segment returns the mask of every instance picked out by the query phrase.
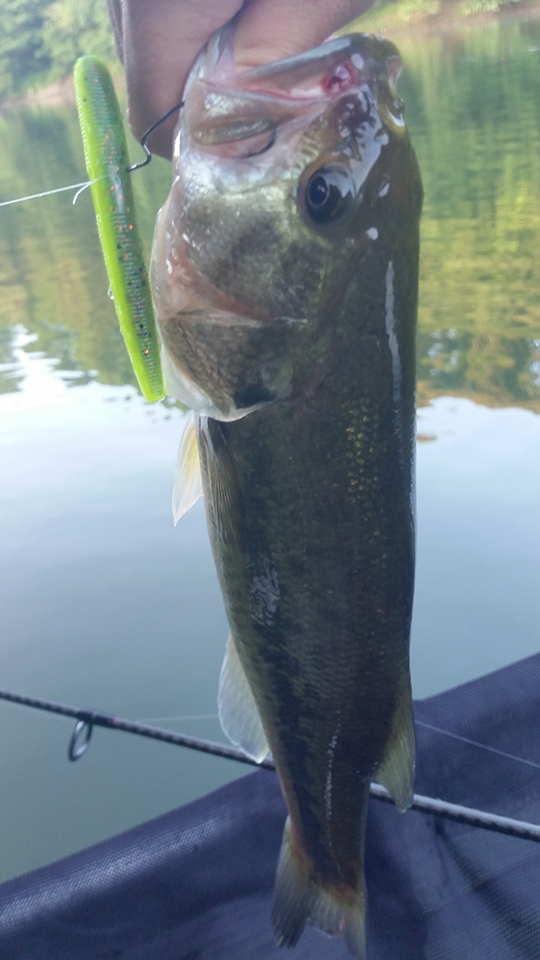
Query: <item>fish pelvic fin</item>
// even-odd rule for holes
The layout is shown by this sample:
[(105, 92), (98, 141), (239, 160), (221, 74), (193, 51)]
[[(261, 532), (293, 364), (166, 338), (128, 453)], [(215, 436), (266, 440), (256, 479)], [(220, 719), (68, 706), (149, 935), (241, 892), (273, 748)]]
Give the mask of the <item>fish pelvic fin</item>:
[(415, 765), (415, 737), (410, 684), (406, 686), (400, 697), (393, 718), (391, 733), (383, 757), (375, 775), (375, 780), (387, 789), (399, 810), (403, 812), (411, 806), (413, 800)]
[(362, 878), (359, 889), (325, 883), (318, 877), (309, 858), (298, 844), (294, 842), (292, 825), (288, 817), (286, 824), (277, 870), (272, 917), (272, 923), (279, 946), (295, 946), (308, 922), (329, 935), (343, 935), (352, 956), (359, 960), (366, 960), (366, 896)]
[(186, 423), (179, 447), (176, 464), (172, 503), (174, 524), (176, 525), (181, 518), (195, 503), (202, 495), (202, 486), (200, 465), (195, 422), (195, 415), (191, 412), (187, 417)]
[(259, 763), (267, 756), (269, 749), (265, 733), (249, 683), (239, 657), (233, 638), (229, 636), (220, 676), (218, 699), (218, 713), (222, 728), (231, 741), (238, 746), (250, 757)]

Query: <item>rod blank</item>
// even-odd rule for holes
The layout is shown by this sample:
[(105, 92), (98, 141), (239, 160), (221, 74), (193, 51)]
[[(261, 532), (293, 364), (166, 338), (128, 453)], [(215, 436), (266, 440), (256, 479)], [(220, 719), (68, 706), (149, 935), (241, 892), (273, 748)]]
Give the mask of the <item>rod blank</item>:
[[(253, 766), (274, 770), (274, 763), (268, 758), (258, 763), (235, 747), (181, 734), (162, 728), (133, 721), (100, 711), (81, 708), (56, 702), (0, 690), (0, 700), (6, 701), (75, 719), (77, 723), (70, 740), (68, 754), (71, 760), (79, 759), (89, 746), (92, 729), (97, 726), (129, 733), (168, 743)], [(433, 815), (459, 823), (500, 833), (540, 843), (540, 825), (518, 820), (433, 798), (415, 794), (411, 809), (421, 813)], [(377, 783), (371, 783), (370, 793), (373, 798), (385, 802), (393, 802), (387, 790)]]

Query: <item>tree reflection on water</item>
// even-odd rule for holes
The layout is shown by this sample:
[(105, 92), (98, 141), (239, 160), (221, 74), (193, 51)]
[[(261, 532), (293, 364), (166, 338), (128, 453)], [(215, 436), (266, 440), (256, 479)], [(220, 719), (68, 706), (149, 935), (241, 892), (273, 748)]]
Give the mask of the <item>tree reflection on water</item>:
[[(418, 351), (419, 403), (441, 394), (465, 395), (492, 406), (522, 405), (540, 412), (540, 302), (537, 277), (540, 258), (540, 111), (537, 94), (540, 27), (535, 21), (505, 25), (494, 23), (453, 33), (397, 38), (406, 66), (399, 85), (406, 104), (408, 122), (420, 161), (425, 189), (422, 240)], [(83, 194), (74, 208), (67, 194), (2, 209), (0, 216), (0, 319), (2, 351), (9, 350), (10, 328), (20, 323), (36, 338), (27, 348), (57, 359), (56, 370), (69, 372), (70, 384), (82, 384), (93, 378), (108, 384), (135, 383), (117, 326), (97, 239), (89, 194)], [(74, 108), (20, 109), (0, 118), (5, 149), (0, 153), (0, 184), (1, 200), (84, 180), (82, 147)], [(169, 190), (170, 166), (158, 160), (134, 178), (143, 235), (149, 248), (156, 212)], [(1, 391), (17, 389), (17, 378), (9, 364), (0, 370)]]

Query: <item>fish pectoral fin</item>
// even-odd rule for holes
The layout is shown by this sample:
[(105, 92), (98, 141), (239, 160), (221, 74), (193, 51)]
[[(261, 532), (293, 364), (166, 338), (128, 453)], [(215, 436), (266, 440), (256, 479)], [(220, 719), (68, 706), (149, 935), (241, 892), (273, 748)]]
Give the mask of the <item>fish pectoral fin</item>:
[(381, 762), (375, 774), (375, 780), (387, 789), (399, 810), (403, 812), (410, 807), (413, 798), (415, 765), (415, 743), (414, 724), (410, 686), (406, 687), (400, 698), (394, 716), (391, 733)]
[(209, 502), (213, 516), (222, 536), (230, 535), (234, 527), (235, 480), (233, 468), (226, 440), (223, 434), (222, 425), (216, 421), (202, 416), (197, 424), (201, 455), (205, 469), (209, 494)]
[(362, 877), (357, 891), (318, 881), (308, 856), (293, 839), (291, 821), (287, 818), (278, 865), (273, 904), (272, 921), (279, 946), (293, 947), (298, 941), (307, 922), (330, 935), (342, 934), (351, 953), (358, 960), (366, 960), (366, 943), (365, 924), (366, 900)]
[(202, 484), (195, 421), (195, 414), (189, 413), (178, 451), (176, 464), (172, 503), (174, 524), (176, 525), (183, 515), (192, 507), (202, 494)]
[(267, 756), (269, 749), (266, 737), (251, 688), (237, 652), (233, 638), (229, 635), (220, 677), (218, 699), (218, 713), (222, 728), (231, 741), (238, 746), (250, 757), (259, 763)]

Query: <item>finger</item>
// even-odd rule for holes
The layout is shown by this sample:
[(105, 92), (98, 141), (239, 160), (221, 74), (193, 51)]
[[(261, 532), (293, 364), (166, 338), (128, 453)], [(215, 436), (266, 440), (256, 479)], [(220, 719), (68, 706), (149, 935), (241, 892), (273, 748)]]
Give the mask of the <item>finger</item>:
[(335, 31), (342, 28), (372, 5), (373, 0), (253, 0), (242, 10), (235, 36), (235, 62), (240, 70), (299, 53), (319, 45)]
[[(118, 27), (120, 5), (117, 0), (109, 0), (114, 16), (116, 41), (123, 54), (128, 94), (128, 115), (131, 128), (136, 138), (140, 139), (149, 126), (180, 101), (188, 73), (195, 58), (213, 32), (225, 24), (243, 7), (235, 37), (235, 55), (240, 69), (303, 51), (319, 44), (330, 34), (371, 5), (372, 0), (287, 0), (234, 0), (158, 0), (124, 0), (121, 6), (121, 33)], [(149, 142), (153, 151), (170, 159), (177, 114), (173, 116), (156, 130)]]
[[(149, 127), (181, 99), (187, 76), (194, 60), (212, 33), (234, 16), (242, 6), (242, 0), (135, 0), (124, 0), (122, 7), (122, 34), (125, 70), (128, 94), (128, 118), (134, 136), (139, 140)], [(153, 151), (170, 159), (172, 151), (173, 133), (177, 117), (173, 115), (151, 137), (149, 143)]]

